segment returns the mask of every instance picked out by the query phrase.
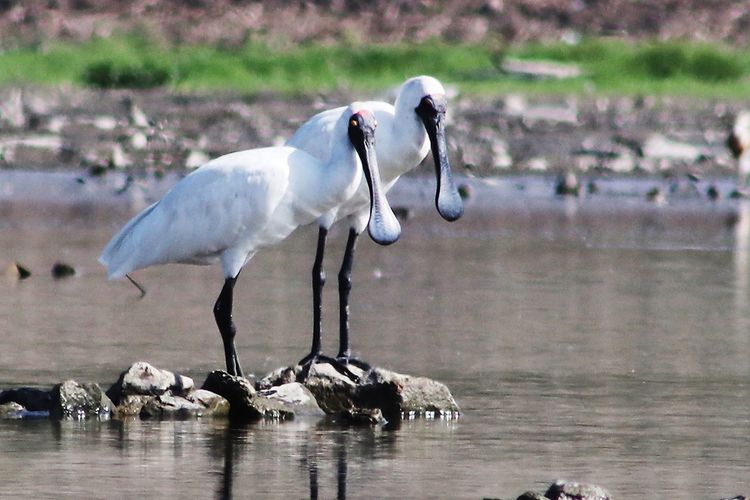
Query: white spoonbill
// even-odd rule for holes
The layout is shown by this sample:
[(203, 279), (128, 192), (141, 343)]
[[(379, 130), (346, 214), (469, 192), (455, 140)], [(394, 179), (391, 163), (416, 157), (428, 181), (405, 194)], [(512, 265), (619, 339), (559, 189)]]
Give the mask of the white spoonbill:
[[(374, 112), (379, 125), (376, 132), (377, 158), (386, 191), (392, 187), (401, 175), (418, 166), (431, 148), (437, 177), (436, 206), (441, 216), (448, 221), (454, 221), (463, 215), (463, 204), (454, 184), (448, 159), (445, 135), (445, 118), (447, 103), (444, 88), (437, 79), (427, 76), (419, 76), (407, 80), (401, 87), (394, 106), (386, 102), (372, 101), (363, 103)], [(351, 274), (356, 243), (367, 222), (367, 192), (362, 184), (352, 195), (318, 219), (319, 231), (317, 250), (312, 272), (313, 302), (313, 340), (310, 354), (299, 362), (303, 367), (321, 356), (322, 289), (325, 282), (323, 263), (324, 249), (328, 230), (335, 221), (347, 217), (350, 227), (346, 248), (338, 278), (339, 293), (340, 339), (337, 359), (344, 363), (352, 363), (366, 369), (367, 364), (351, 357), (349, 345), (349, 295), (351, 288)], [(304, 150), (323, 161), (330, 156), (334, 142), (334, 125), (347, 110), (344, 106), (319, 113), (303, 124), (286, 143)]]
[(231, 374), (243, 376), (234, 341), (236, 331), (232, 318), (233, 287), (242, 268), (259, 249), (276, 244), (285, 238), (297, 227), (308, 223), (352, 196), (359, 187), (364, 173), (370, 199), (369, 234), (379, 244), (390, 244), (399, 237), (400, 227), (388, 204), (381, 183), (374, 147), (376, 120), (364, 104), (352, 103), (337, 120), (332, 129), (332, 153), (325, 163), (303, 151), (290, 147), (263, 148), (231, 153), (208, 162), (181, 180), (157, 202), (134, 217), (111, 239), (98, 260), (107, 267), (109, 278), (120, 278), (137, 269), (171, 262), (197, 264), (221, 263), (225, 279), (223, 287), (214, 305), (214, 316), (223, 341), (227, 370)]

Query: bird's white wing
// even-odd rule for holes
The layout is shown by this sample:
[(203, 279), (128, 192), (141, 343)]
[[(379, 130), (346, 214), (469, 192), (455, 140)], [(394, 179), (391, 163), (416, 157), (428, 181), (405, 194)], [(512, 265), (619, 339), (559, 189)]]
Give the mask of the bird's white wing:
[(288, 187), (288, 168), (284, 168), (287, 164), (289, 154), (294, 151), (289, 148), (265, 148), (234, 153), (212, 160), (177, 183), (161, 200), (133, 218), (108, 244), (99, 260), (108, 267), (108, 273), (111, 278), (121, 277), (136, 269), (171, 262), (210, 263), (229, 247), (251, 247), (250, 243), (265, 227)]

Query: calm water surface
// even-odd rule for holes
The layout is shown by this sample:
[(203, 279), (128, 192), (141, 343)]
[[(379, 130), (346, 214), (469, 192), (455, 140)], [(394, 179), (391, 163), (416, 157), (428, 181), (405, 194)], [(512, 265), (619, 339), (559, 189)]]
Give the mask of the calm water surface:
[[(642, 201), (648, 182), (631, 182), (611, 192), (605, 180), (600, 194), (576, 200), (550, 198), (550, 181), (532, 178), (473, 184), (464, 219), (452, 224), (441, 221), (430, 205), (429, 189), (409, 179), (391, 196), (393, 204), (410, 208), (399, 243), (384, 249), (362, 238), (356, 263), (352, 301), (353, 349), (370, 362), (406, 373), (437, 378), (449, 385), (465, 415), (458, 421), (411, 421), (394, 430), (338, 427), (323, 419), (231, 428), (226, 421), (146, 422), (100, 422), (0, 421), (0, 497), (131, 497), (340, 498), (514, 498), (527, 489), (542, 489), (558, 477), (596, 483), (609, 489), (618, 498), (718, 498), (750, 493), (750, 326), (748, 263), (750, 209), (737, 201), (713, 203), (678, 197), (663, 206)], [(22, 282), (0, 277), (0, 389), (25, 385), (47, 387), (68, 378), (108, 385), (134, 361), (141, 360), (194, 377), (199, 385), (209, 370), (223, 366), (221, 342), (210, 311), (223, 281), (219, 267), (165, 266), (136, 273), (150, 291), (143, 300), (127, 282), (109, 282), (95, 260), (101, 248), (132, 211), (170, 183), (112, 198), (118, 180), (80, 183), (67, 176), (9, 180), (8, 174), (0, 179), (0, 264), (18, 260), (33, 270), (32, 278)], [(305, 227), (278, 248), (259, 253), (243, 272), (234, 294), (239, 351), (246, 369), (260, 374), (303, 357), (309, 347), (311, 315), (309, 281), (316, 231)], [(337, 340), (335, 278), (346, 233), (339, 227), (329, 241), (324, 348), (334, 354)], [(76, 265), (78, 277), (55, 281), (48, 272), (57, 259)], [(58, 204), (57, 195), (79, 201)]]

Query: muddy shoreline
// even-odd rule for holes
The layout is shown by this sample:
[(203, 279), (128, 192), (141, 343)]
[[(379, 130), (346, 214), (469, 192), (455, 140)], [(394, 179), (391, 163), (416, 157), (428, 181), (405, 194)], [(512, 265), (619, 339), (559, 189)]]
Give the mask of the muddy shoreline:
[[(345, 92), (293, 97), (271, 94), (248, 96), (233, 93), (181, 94), (161, 89), (148, 91), (96, 90), (73, 88), (12, 87), (0, 89), (0, 169), (85, 171), (94, 176), (117, 170), (141, 177), (153, 175), (157, 178), (169, 171), (185, 172), (216, 156), (242, 149), (282, 144), (306, 118), (322, 110), (355, 100), (355, 96)], [(451, 87), (448, 130), (450, 159), (457, 175), (488, 177), (533, 173), (558, 175), (569, 171), (578, 175), (667, 177), (688, 174), (703, 177), (733, 177), (737, 165), (724, 143), (738, 111), (750, 106), (743, 102), (646, 97), (540, 96), (507, 95), (495, 97), (466, 96)], [(395, 88), (358, 98), (394, 100)], [(429, 157), (423, 166), (408, 175), (419, 176), (431, 175)]]

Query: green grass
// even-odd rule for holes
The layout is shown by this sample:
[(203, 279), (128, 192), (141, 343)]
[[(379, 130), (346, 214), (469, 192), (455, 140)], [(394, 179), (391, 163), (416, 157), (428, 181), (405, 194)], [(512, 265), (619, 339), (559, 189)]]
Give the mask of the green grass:
[[(30, 47), (0, 53), (0, 84), (22, 83), (87, 85), (97, 87), (122, 87), (145, 88), (164, 85), (180, 90), (233, 90), (251, 93), (266, 91), (306, 93), (342, 88), (373, 90), (396, 84), (411, 75), (430, 74), (446, 82), (457, 84), (465, 92), (492, 94), (521, 91), (535, 93), (666, 94), (706, 97), (750, 97), (750, 52), (717, 45), (682, 42), (653, 42), (631, 43), (619, 40), (585, 39), (576, 44), (530, 44), (500, 48), (497, 44), (463, 45), (429, 42), (419, 44), (369, 45), (343, 42), (332, 46), (313, 44), (294, 46), (275, 46), (252, 41), (241, 47), (223, 48), (208, 45), (166, 47), (135, 36), (107, 38), (76, 45), (59, 43), (49, 47)], [(546, 60), (579, 64), (585, 76), (565, 81), (531, 81), (504, 74), (498, 67), (503, 57)]]

